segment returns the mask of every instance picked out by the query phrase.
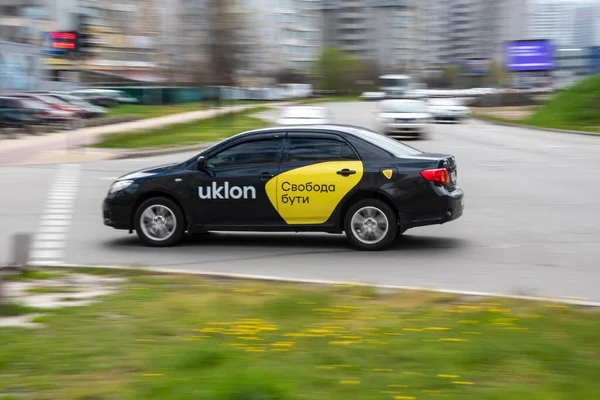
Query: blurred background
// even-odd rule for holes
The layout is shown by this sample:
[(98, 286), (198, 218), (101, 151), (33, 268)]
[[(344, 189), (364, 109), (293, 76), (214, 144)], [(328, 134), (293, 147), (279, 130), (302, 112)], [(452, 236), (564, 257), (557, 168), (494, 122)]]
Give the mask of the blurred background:
[[(313, 91), (356, 93), (381, 89), (380, 77), (385, 74), (408, 74), (419, 88), (447, 89), (506, 88), (521, 90), (559, 88), (600, 70), (600, 2), (589, 0), (203, 0), (0, 0), (0, 92), (31, 91), (71, 91), (83, 88), (118, 88), (147, 104), (197, 101), (210, 96), (212, 86), (228, 86), (255, 90), (238, 92), (237, 97), (279, 98), (292, 95), (288, 84), (310, 84)], [(298, 91), (309, 86), (297, 86)]]

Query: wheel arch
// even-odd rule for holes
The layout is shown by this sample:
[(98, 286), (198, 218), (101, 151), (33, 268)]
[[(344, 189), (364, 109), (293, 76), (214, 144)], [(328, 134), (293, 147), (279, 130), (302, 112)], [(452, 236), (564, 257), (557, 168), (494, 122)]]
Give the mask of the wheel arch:
[(340, 205), (336, 219), (336, 227), (342, 231), (344, 228), (344, 219), (351, 206), (359, 201), (367, 199), (377, 199), (387, 204), (394, 212), (398, 219), (399, 227), (402, 227), (402, 215), (396, 204), (392, 200), (391, 196), (384, 192), (375, 190), (362, 190), (352, 194)]

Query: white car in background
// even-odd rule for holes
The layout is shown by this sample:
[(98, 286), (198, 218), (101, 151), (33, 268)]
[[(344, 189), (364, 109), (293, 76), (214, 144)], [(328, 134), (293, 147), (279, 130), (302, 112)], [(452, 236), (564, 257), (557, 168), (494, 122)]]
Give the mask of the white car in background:
[(314, 106), (291, 106), (283, 109), (282, 113), (277, 121), (277, 125), (302, 125), (325, 124), (329, 124), (331, 119), (330, 112), (326, 107)]
[(428, 112), (426, 103), (422, 100), (404, 99), (382, 100), (375, 111), (376, 117), (376, 126), (380, 133), (395, 138), (423, 138), (428, 135), (430, 128), (431, 114)]
[(454, 98), (432, 98), (428, 100), (428, 109), (435, 121), (449, 121), (462, 122), (470, 117), (470, 109), (466, 106), (463, 103), (460, 99)]

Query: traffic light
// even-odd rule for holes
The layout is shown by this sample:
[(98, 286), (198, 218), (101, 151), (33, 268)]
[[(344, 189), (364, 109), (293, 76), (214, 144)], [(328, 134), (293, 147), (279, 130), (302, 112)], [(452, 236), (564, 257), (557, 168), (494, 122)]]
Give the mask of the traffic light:
[(92, 50), (95, 46), (95, 39), (94, 35), (90, 31), (90, 26), (87, 20), (87, 16), (83, 15), (79, 15), (77, 23), (77, 34), (76, 45), (75, 49), (77, 57), (81, 59), (88, 58), (93, 54)]

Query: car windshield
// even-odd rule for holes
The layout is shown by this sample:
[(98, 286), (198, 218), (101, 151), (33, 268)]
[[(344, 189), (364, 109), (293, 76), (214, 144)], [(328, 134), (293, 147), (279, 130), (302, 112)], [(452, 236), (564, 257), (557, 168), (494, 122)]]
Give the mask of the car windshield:
[(48, 109), (47, 105), (42, 102), (38, 100), (28, 99), (23, 99), (22, 101), (24, 105), (26, 108), (37, 109), (45, 110)]
[(425, 107), (424, 103), (415, 101), (408, 101), (406, 102), (390, 102), (382, 103), (381, 107), (381, 111), (388, 113), (416, 113), (425, 112)]
[(51, 104), (63, 104), (64, 102), (58, 99), (51, 96), (41, 95), (37, 95), (36, 98), (46, 103)]
[(409, 80), (405, 78), (380, 78), (379, 83), (380, 81), (380, 86), (385, 87), (404, 87), (408, 86)]
[(290, 107), (292, 108), (285, 109), (282, 114), (282, 118), (307, 119), (321, 119), (326, 117), (326, 113), (324, 109), (315, 107)]
[(396, 157), (401, 157), (422, 154), (423, 152), (413, 147), (407, 145), (394, 139), (374, 131), (363, 128), (347, 128), (350, 132), (366, 141), (391, 153)]

